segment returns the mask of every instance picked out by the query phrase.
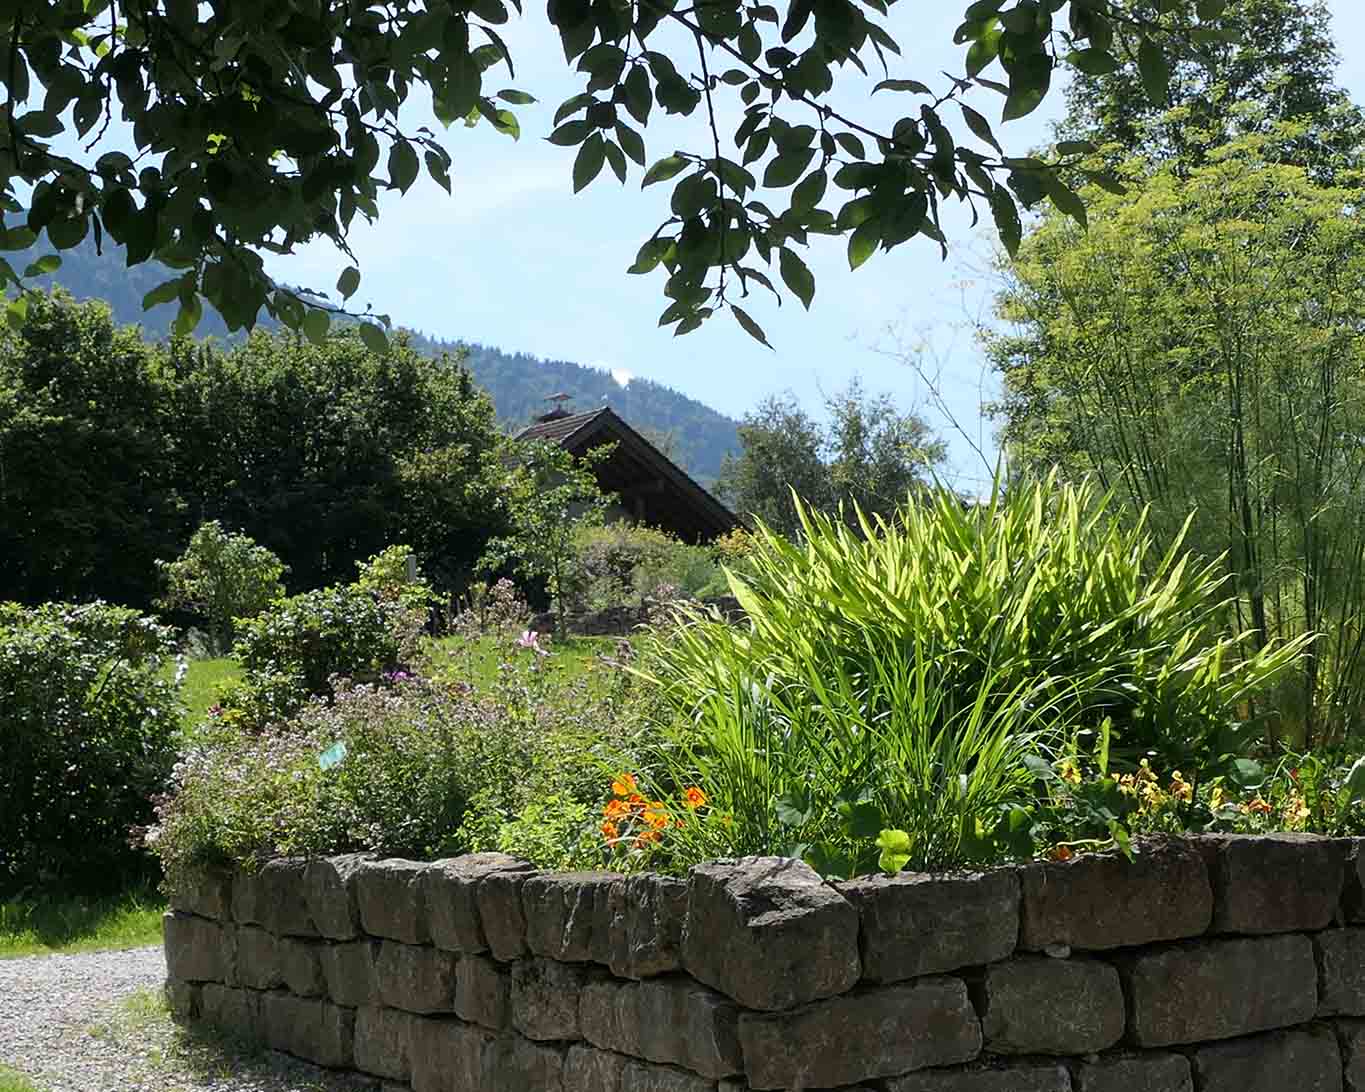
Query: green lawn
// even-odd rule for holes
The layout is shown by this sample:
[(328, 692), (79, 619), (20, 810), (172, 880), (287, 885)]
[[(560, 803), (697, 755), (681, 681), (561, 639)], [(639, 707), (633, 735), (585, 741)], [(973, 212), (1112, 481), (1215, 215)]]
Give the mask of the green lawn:
[(216, 699), (216, 692), (220, 684), (235, 681), (241, 677), (242, 672), (236, 661), (228, 658), (193, 660), (189, 662), (182, 688), (182, 697), (187, 709), (183, 724), (188, 728), (199, 722)]
[[(535, 653), (515, 648), (513, 639), (445, 637), (434, 641), (430, 652), (431, 672), (434, 677), (468, 682), (479, 689), (491, 686), (497, 681), (500, 664), (510, 659), (534, 657)], [(571, 636), (561, 640), (542, 639), (542, 644), (551, 654), (541, 658), (542, 668), (558, 681), (576, 675), (598, 676), (607, 681), (609, 670), (601, 663), (602, 657), (611, 656), (617, 646), (616, 638)]]
[(19, 1072), (0, 1063), (0, 1092), (43, 1092), (43, 1090)]
[[(166, 903), (153, 891), (141, 891), (100, 898), (57, 896), (0, 901), (0, 958), (138, 947), (161, 943), (161, 918)], [(10, 1091), (0, 1082), (0, 1092)]]

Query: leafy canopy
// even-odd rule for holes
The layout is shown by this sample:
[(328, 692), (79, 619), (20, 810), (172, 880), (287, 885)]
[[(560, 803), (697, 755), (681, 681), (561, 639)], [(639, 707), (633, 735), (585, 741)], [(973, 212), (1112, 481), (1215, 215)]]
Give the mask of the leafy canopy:
[[(22, 250), (43, 234), (57, 251), (107, 236), (126, 247), (130, 266), (154, 257), (181, 272), (147, 294), (147, 304), (180, 301), (179, 330), (193, 329), (207, 299), (233, 329), (252, 326), (263, 311), (317, 340), (360, 283), (360, 269), (348, 265), (335, 287), (342, 304), (273, 283), (263, 268), (262, 251), (284, 254), (323, 236), (344, 251), (356, 215), (375, 219), (382, 190), (407, 192), (422, 171), (449, 191), (451, 155), (433, 130), (407, 127), (403, 107), (419, 89), (429, 92), (441, 122), (486, 123), (517, 138), (515, 107), (535, 100), (503, 82), (517, 79), (514, 59), (497, 30), (511, 17), (505, 0), (398, 0), (382, 5), (332, 0), (0, 0), (0, 81), (7, 91), (0, 151), (6, 217), (0, 246)], [(1156, 19), (1139, 0), (975, 0), (954, 39), (967, 50), (964, 68), (940, 92), (890, 69), (900, 51), (883, 24), (886, 0), (792, 0), (784, 6), (723, 0), (683, 8), (673, 0), (548, 0), (546, 11), (584, 88), (560, 107), (550, 141), (578, 147), (572, 179), (581, 190), (608, 166), (622, 180), (647, 162), (641, 130), (656, 111), (689, 116), (705, 107), (710, 141), (659, 159), (643, 173), (644, 185), (674, 180), (671, 214), (641, 249), (634, 271), (667, 270), (665, 323), (684, 333), (723, 307), (760, 340), (763, 333), (731, 296), (755, 283), (773, 288), (768, 268), (808, 307), (815, 281), (796, 250), (813, 234), (847, 235), (850, 266), (922, 234), (943, 245), (939, 201), (952, 197), (989, 207), (1008, 246), (1020, 236), (1016, 201), (1079, 204), (1042, 159), (1005, 157), (985, 116), (959, 100), (977, 85), (1000, 92), (1005, 121), (1028, 114), (1043, 99), (1059, 64), (1088, 69), (1118, 65), (1110, 49), (1119, 31), (1136, 41), (1149, 92), (1161, 95), (1176, 51), (1215, 41), (1224, 0), (1159, 0)], [(879, 89), (911, 96), (907, 114), (886, 131), (835, 111), (827, 101), (836, 67), (883, 68)], [(717, 98), (738, 95), (745, 117), (727, 143), (716, 126)], [(19, 271), (0, 263), (0, 283), (11, 285), (58, 267), (53, 253)], [(387, 317), (368, 315), (360, 330), (370, 347), (382, 346)], [(962, 145), (952, 131), (960, 119), (980, 147)], [(17, 322), (26, 303), (22, 296), (10, 305)]]

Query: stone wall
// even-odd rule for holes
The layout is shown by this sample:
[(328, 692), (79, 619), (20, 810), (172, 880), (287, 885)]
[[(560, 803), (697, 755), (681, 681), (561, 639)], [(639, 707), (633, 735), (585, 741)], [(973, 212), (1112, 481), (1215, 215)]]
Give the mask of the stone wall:
[(686, 880), (596, 872), (547, 875), (504, 855), (484, 854), (427, 864), (359, 857), (274, 862), (255, 874), (205, 879), (175, 895), (165, 925), (169, 997), (174, 1011), (327, 1066), (362, 1071), (394, 1092), (727, 1092), (834, 1089), (886, 1092), (1365, 1092), (1365, 839), (1205, 837), (1146, 844), (1134, 862), (1107, 855), (946, 877), (910, 874), (827, 885), (799, 861), (755, 858), (699, 866)]

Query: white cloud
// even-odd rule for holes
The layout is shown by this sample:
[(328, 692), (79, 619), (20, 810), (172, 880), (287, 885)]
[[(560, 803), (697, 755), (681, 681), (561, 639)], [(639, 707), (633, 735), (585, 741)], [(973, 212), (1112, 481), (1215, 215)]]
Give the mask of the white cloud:
[(634, 374), (625, 369), (619, 368), (610, 369), (610, 373), (614, 381), (623, 388), (627, 386), (634, 377)]

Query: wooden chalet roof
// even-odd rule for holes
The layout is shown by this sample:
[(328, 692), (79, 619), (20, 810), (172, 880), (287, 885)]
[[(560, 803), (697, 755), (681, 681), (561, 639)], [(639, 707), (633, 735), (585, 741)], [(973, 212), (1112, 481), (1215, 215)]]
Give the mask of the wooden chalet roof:
[(608, 407), (594, 411), (551, 418), (537, 422), (516, 435), (516, 440), (540, 440), (556, 443), (577, 456), (604, 444), (613, 443), (617, 446), (609, 458), (597, 466), (597, 476), (601, 489), (618, 495), (627, 511), (637, 520), (670, 532), (687, 541), (705, 543), (742, 525), (733, 513)]

